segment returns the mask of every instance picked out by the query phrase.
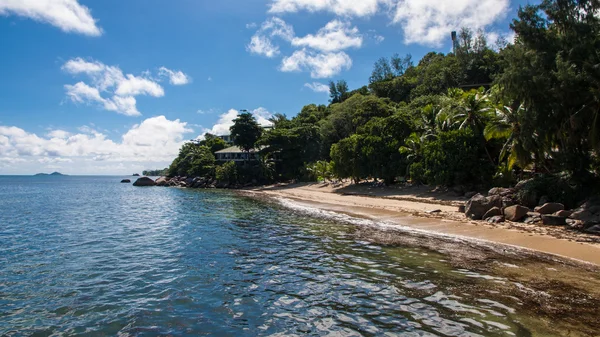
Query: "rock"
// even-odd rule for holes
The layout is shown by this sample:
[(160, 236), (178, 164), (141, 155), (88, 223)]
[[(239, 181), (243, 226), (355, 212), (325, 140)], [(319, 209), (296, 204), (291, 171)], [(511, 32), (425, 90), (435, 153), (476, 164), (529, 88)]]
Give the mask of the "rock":
[(443, 212), (439, 209), (435, 209), (433, 210), (428, 211), (425, 213), (432, 214)]
[(470, 199), (479, 193), (472, 191), (469, 192), (466, 192), (464, 195), (464, 197), (468, 198), (469, 199)]
[(488, 195), (494, 195), (505, 196), (513, 194), (515, 192), (514, 189), (508, 188), (497, 187), (493, 188), (488, 191)]
[(150, 178), (146, 177), (140, 177), (142, 178), (138, 178), (133, 184), (133, 186), (145, 187), (146, 186), (154, 186), (156, 185), (155, 181)]
[(590, 233), (595, 234), (600, 234), (600, 225), (594, 225), (594, 226), (587, 228), (583, 231)]
[(491, 209), (486, 212), (483, 216), (484, 221), (485, 220), (492, 217), (502, 215), (502, 210), (498, 207), (492, 207)]
[(131, 183), (131, 180), (129, 179), (125, 179), (121, 180), (121, 183)]
[(522, 219), (526, 216), (529, 211), (530, 210), (526, 207), (519, 205), (514, 205), (508, 207), (504, 209), (504, 213), (506, 220), (512, 221), (514, 222), (518, 221)]
[(558, 203), (546, 203), (541, 206), (535, 207), (535, 211), (541, 214), (552, 214), (554, 213), (565, 209), (565, 205)]
[(157, 186), (168, 186), (169, 184), (169, 179), (166, 177), (159, 177), (155, 182)]
[(542, 215), (542, 221), (544, 225), (557, 226), (566, 225), (566, 218), (553, 215)]
[(527, 216), (527, 217), (523, 219), (523, 222), (527, 224), (534, 224), (539, 223), (543, 220), (541, 220), (541, 216)]
[(561, 210), (556, 212), (552, 215), (554, 215), (567, 218), (571, 216), (572, 214), (572, 212), (571, 211)]
[(533, 180), (534, 179), (527, 179), (525, 180), (520, 181), (515, 185), (514, 189), (517, 191), (521, 189), (527, 184)]
[(502, 200), (500, 196), (494, 196), (486, 197), (480, 194), (477, 194), (470, 199), (466, 204), (465, 211), (466, 216), (474, 220), (481, 220), (486, 213), (493, 207), (502, 207)]
[(458, 206), (458, 212), (463, 213), (465, 213), (465, 205), (462, 205)]
[(192, 186), (194, 183), (194, 178), (190, 177), (186, 179), (185, 178), (185, 182), (186, 186)]
[(505, 222), (505, 220), (504, 216), (499, 215), (488, 218), (487, 221), (489, 223), (500, 223)]
[(551, 201), (549, 199), (547, 196), (542, 196), (539, 200), (538, 205), (540, 206), (545, 204)]
[(502, 209), (515, 205), (515, 202), (509, 197), (503, 197), (502, 200)]

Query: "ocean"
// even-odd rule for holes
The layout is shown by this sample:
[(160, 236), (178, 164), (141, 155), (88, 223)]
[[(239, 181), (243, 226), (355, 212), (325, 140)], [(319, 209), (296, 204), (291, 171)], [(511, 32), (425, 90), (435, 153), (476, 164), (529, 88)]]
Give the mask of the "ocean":
[(256, 200), (228, 191), (150, 187), (142, 188), (120, 183), (121, 177), (46, 176), (42, 177), (0, 176), (0, 336), (316, 336), (535, 336), (562, 335), (559, 322), (552, 322), (543, 314), (536, 315), (520, 297), (501, 293), (496, 287), (529, 288), (508, 277), (453, 266), (446, 255), (418, 246), (380, 244), (356, 235), (362, 224), (285, 207), (281, 203)]

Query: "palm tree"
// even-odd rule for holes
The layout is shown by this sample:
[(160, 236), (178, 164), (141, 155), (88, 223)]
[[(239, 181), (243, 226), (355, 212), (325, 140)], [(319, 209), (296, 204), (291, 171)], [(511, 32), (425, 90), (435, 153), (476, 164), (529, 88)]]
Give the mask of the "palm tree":
[(535, 140), (532, 134), (525, 135), (523, 131), (523, 122), (527, 112), (523, 104), (514, 109), (506, 105), (501, 109), (496, 109), (495, 117), (487, 124), (484, 133), (486, 140), (495, 139), (506, 139), (501, 151), (499, 160), (502, 161), (506, 160), (507, 167), (510, 171), (515, 164), (522, 168), (532, 163), (533, 159), (531, 153), (528, 149), (535, 148)]

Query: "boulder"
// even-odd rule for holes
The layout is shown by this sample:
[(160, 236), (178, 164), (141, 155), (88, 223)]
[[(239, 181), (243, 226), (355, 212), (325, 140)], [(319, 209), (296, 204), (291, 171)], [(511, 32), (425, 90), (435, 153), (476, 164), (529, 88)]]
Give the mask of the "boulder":
[(566, 225), (566, 219), (567, 218), (558, 216), (552, 215), (542, 215), (542, 221), (544, 225), (557, 226)]
[(166, 177), (159, 177), (155, 182), (157, 186), (169, 186), (169, 179)]
[(512, 194), (515, 192), (514, 189), (510, 188), (494, 187), (496, 188), (493, 188), (488, 191), (488, 195), (492, 195), (507, 196)]
[(572, 212), (571, 211), (562, 210), (555, 212), (553, 215), (559, 216), (567, 218), (571, 216), (572, 214)]
[(565, 209), (565, 205), (558, 203), (546, 203), (541, 206), (535, 207), (535, 211), (541, 214), (552, 214), (554, 213)]
[(121, 180), (121, 183), (131, 183), (131, 180), (129, 179), (125, 179)]
[(492, 217), (497, 216), (499, 216), (503, 214), (501, 208), (497, 207), (493, 207), (485, 213), (482, 218), (485, 220)]
[(539, 223), (542, 221), (541, 216), (527, 216), (521, 221), (527, 224), (534, 224)]
[(462, 205), (458, 206), (458, 212), (463, 213), (465, 213), (465, 205)]
[(487, 221), (489, 223), (500, 223), (505, 222), (505, 220), (504, 216), (500, 215), (499, 215), (488, 218)]
[(520, 205), (514, 205), (508, 207), (504, 209), (504, 213), (506, 220), (512, 221), (515, 222), (520, 220), (524, 218), (528, 214), (529, 210), (528, 208)]
[(477, 194), (470, 199), (466, 204), (465, 211), (466, 216), (474, 220), (481, 220), (486, 213), (493, 207), (502, 207), (502, 198), (499, 196), (492, 196), (486, 197), (480, 194)]
[(142, 178), (138, 178), (133, 184), (133, 186), (145, 187), (146, 186), (154, 186), (156, 185), (155, 181), (150, 178), (146, 177), (140, 177)]

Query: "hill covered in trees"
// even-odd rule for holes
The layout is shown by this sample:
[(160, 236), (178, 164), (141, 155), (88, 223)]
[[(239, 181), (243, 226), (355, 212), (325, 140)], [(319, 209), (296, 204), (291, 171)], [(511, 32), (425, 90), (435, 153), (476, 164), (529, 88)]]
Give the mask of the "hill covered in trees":
[[(460, 185), (476, 188), (513, 184), (525, 177), (535, 176), (546, 181), (536, 185), (546, 195), (556, 196), (556, 200), (575, 200), (597, 188), (600, 174), (600, 66), (600, 20), (596, 14), (600, 8), (600, 0), (544, 0), (541, 4), (522, 7), (510, 26), (517, 36), (513, 44), (497, 40), (492, 48), (483, 33), (464, 29), (459, 32), (455, 52), (447, 54), (431, 52), (415, 63), (409, 55), (379, 59), (375, 64), (367, 85), (351, 91), (344, 80), (330, 83), (330, 102), (329, 106), (308, 104), (293, 118), (278, 114), (272, 118), (273, 128), (268, 131), (258, 130), (250, 114), (241, 114), (232, 129), (232, 136), (253, 142), (237, 145), (247, 151), (260, 149), (261, 161), (249, 163), (216, 163), (214, 153), (226, 146), (219, 138), (209, 135), (202, 141), (186, 144), (169, 169), (169, 175), (189, 176), (204, 175), (232, 184), (297, 179), (309, 180), (339, 178), (383, 180), (388, 185), (404, 179), (426, 184), (451, 186)], [(242, 121), (250, 126), (240, 127)]]

